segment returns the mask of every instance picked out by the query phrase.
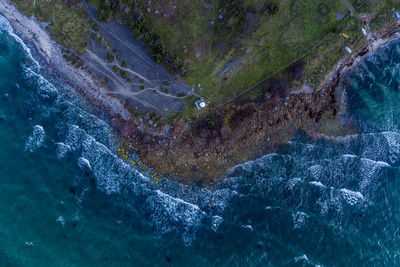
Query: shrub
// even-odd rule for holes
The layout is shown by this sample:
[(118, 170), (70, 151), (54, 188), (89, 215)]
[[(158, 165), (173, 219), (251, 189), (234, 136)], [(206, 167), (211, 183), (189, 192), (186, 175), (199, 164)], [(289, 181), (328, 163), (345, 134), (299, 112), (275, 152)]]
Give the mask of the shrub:
[(99, 25), (96, 23), (94, 23), (92, 27), (93, 30), (95, 31), (99, 31)]
[(102, 21), (110, 22), (112, 17), (112, 5), (110, 1), (108, 0), (104, 0), (102, 4), (98, 13), (98, 19)]
[(125, 70), (119, 69), (120, 74), (123, 79), (124, 79), (128, 78), (128, 74)]
[(107, 57), (107, 61), (110, 63), (114, 61), (114, 56), (110, 53), (108, 53)]

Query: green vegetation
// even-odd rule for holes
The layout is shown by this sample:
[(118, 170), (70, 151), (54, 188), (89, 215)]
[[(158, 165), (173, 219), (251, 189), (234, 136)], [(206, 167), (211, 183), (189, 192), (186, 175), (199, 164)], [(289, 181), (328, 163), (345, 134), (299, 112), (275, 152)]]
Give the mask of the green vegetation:
[[(337, 61), (347, 55), (343, 48), (347, 45), (354, 51), (363, 45), (365, 39), (360, 32), (367, 22), (373, 31), (377, 31), (394, 23), (393, 9), (400, 10), (400, 0), (347, 0), (358, 11), (351, 17), (349, 9), (341, 0), (166, 0), (88, 0), (98, 11), (98, 18), (109, 22), (113, 16), (128, 25), (138, 39), (146, 43), (156, 62), (162, 63), (172, 72), (181, 75), (189, 86), (201, 84), (202, 91), (196, 86), (197, 93), (203, 95), (210, 107), (223, 104), (243, 94), (249, 101), (263, 101), (271, 95), (271, 88), (283, 89), (301, 87), (304, 82), (315, 88), (319, 88), (321, 83)], [(34, 14), (40, 21), (50, 22), (49, 30), (53, 39), (76, 53), (84, 53), (89, 36), (89, 30), (97, 31), (99, 26), (91, 21), (82, 2), (70, 0), (36, 0), (34, 5), (32, 0), (14, 0), (17, 6), (30, 15)], [(188, 118), (200, 115), (207, 111), (193, 108), (194, 99), (188, 98), (189, 107), (182, 116)], [(126, 68), (127, 64), (114, 49), (107, 56), (108, 62), (114, 62), (115, 58), (120, 62), (122, 68)], [(115, 64), (112, 71), (119, 72), (124, 79), (129, 79), (127, 72)], [(340, 34), (344, 32), (349, 35), (348, 40)], [(105, 40), (99, 39), (99, 42), (107, 44)], [(256, 84), (253, 88), (247, 93), (248, 88)], [(71, 60), (77, 61), (72, 57), (66, 56)]]
[(108, 0), (103, 0), (105, 1), (102, 1), (100, 8), (98, 12), (98, 19), (101, 20), (105, 21), (110, 22), (112, 18), (112, 11), (111, 11), (113, 7), (112, 3)]
[(121, 69), (119, 69), (119, 72), (121, 76), (123, 79), (127, 79), (128, 78), (128, 74), (125, 70)]
[(74, 1), (54, 0), (50, 1), (44, 0), (35, 0), (35, 6), (34, 4), (34, 0), (15, 0), (14, 3), (28, 15), (34, 15), (39, 20), (45, 22), (50, 22), (48, 29), (53, 40), (61, 44), (66, 48), (70, 49), (77, 53), (81, 54), (85, 51), (89, 37), (89, 29), (93, 26), (89, 15), (84, 7), (82, 2), (78, 1)]
[[(147, 44), (156, 61), (164, 63), (169, 69), (182, 74), (189, 85), (200, 83), (203, 90), (197, 92), (222, 104), (239, 95), (252, 85), (266, 77), (279, 79), (290, 77), (300, 87), (304, 80), (308, 80), (309, 85), (318, 88), (326, 75), (330, 72), (337, 61), (345, 56), (344, 45), (356, 48), (362, 45), (361, 30), (365, 23), (356, 15), (349, 17), (349, 9), (339, 0), (240, 0), (215, 0), (211, 1), (197, 0), (166, 1), (162, 0), (134, 0), (134, 6), (121, 0), (113, 2), (111, 9), (114, 16), (128, 24), (138, 38)], [(375, 14), (370, 27), (376, 29), (393, 22), (393, 7), (400, 8), (400, 2), (392, 0), (381, 1), (375, 0), (354, 0), (349, 2), (361, 13)], [(255, 100), (266, 95), (271, 80), (267, 80), (252, 90), (248, 97)], [(302, 73), (301, 78), (291, 74), (290, 66), (294, 61), (301, 68), (294, 70)], [(349, 40), (339, 35), (342, 31), (350, 35)], [(278, 76), (274, 75), (277, 71), (282, 72)], [(176, 64), (175, 68), (170, 66)]]
[(157, 33), (154, 33), (150, 25), (150, 21), (146, 17), (143, 3), (146, 1), (136, 0), (128, 1), (124, 0), (118, 1), (101, 0), (100, 5), (97, 0), (91, 0), (90, 2), (99, 8), (98, 19), (108, 21), (111, 19), (112, 14), (120, 20), (127, 24), (134, 33), (137, 38), (147, 44), (149, 52), (153, 55), (154, 59), (157, 63), (164, 63), (169, 70), (176, 73), (184, 73), (182, 61), (172, 55), (164, 45), (160, 37)]
[(99, 25), (97, 23), (93, 23), (92, 29), (97, 32), (98, 30), (99, 32)]
[(111, 63), (114, 61), (114, 55), (110, 53), (107, 55), (107, 60), (110, 64)]
[(112, 70), (115, 72), (119, 72), (121, 77), (124, 79), (127, 79), (129, 82), (129, 78), (131, 82), (131, 79), (128, 74), (128, 72), (122, 69), (118, 66), (117, 65), (113, 65)]

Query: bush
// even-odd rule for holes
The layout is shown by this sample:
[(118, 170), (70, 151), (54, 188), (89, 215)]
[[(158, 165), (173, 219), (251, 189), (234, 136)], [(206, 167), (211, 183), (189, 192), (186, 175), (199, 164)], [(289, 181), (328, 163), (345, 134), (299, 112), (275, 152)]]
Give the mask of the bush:
[(112, 15), (111, 10), (105, 9), (103, 9), (99, 11), (98, 18), (99, 20), (109, 22), (111, 21)]
[(99, 25), (96, 23), (94, 23), (92, 27), (93, 30), (95, 31), (99, 31)]
[(119, 69), (120, 74), (123, 79), (124, 79), (128, 78), (128, 74), (125, 70)]
[(114, 61), (114, 56), (110, 53), (108, 53), (107, 57), (107, 61), (110, 63)]
[(127, 62), (125, 61), (123, 61), (121, 65), (124, 69), (125, 68), (127, 67)]
[(246, 22), (245, 18), (248, 7), (246, 2), (244, 1), (226, 0), (222, 0), (220, 4), (219, 9), (217, 13), (217, 17), (215, 19), (216, 22), (214, 27), (216, 33), (224, 34), (228, 34), (232, 33), (236, 31), (244, 26)]
[(105, 0), (102, 4), (98, 13), (98, 19), (102, 21), (110, 22), (112, 18), (112, 5), (109, 0)]
[(118, 61), (122, 61), (122, 57), (120, 55), (116, 55), (118, 56), (116, 57)]

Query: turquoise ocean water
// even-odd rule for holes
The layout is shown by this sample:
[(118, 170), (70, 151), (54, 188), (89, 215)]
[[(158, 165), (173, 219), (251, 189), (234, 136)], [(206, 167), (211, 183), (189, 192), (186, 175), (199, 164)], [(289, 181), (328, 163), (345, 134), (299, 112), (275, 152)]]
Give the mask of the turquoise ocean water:
[(281, 148), (278, 152), (241, 165), (229, 171), (225, 182), (207, 191), (163, 180), (161, 188), (146, 174), (125, 163), (115, 155), (116, 147), (110, 126), (84, 110), (67, 87), (58, 82), (51, 83), (43, 74), (45, 67), (32, 58), (29, 50), (10, 28), (4, 18), (0, 19), (0, 266), (243, 266), (394, 266), (400, 264), (400, 182), (399, 178), (400, 152), (400, 42), (393, 42), (376, 52), (348, 74), (343, 85), (349, 100), (346, 104), (347, 119), (355, 120), (362, 134), (311, 142), (301, 135)]

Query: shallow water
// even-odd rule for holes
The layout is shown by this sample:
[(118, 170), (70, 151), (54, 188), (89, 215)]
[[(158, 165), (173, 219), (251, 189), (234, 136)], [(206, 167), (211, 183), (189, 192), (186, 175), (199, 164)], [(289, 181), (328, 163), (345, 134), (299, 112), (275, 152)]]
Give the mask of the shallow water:
[(135, 166), (117, 157), (118, 141), (107, 124), (84, 111), (66, 86), (56, 83), (51, 83), (42, 76), (45, 68), (38, 65), (0, 16), (0, 92), (0, 265), (25, 266), (115, 266), (142, 266), (147, 265), (246, 266), (284, 265), (288, 266), (399, 265), (400, 187), (398, 167), (400, 163), (399, 87), (400, 83), (400, 42), (393, 42), (377, 52), (347, 76), (345, 85), (348, 98), (347, 111), (359, 126), (362, 134), (311, 143), (301, 136), (281, 148), (279, 152), (241, 165), (229, 171), (227, 180), (211, 190), (189, 187), (163, 180), (156, 184), (150, 176), (137, 170)]

